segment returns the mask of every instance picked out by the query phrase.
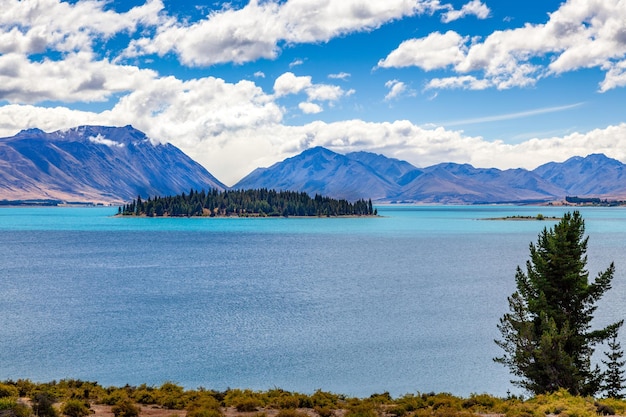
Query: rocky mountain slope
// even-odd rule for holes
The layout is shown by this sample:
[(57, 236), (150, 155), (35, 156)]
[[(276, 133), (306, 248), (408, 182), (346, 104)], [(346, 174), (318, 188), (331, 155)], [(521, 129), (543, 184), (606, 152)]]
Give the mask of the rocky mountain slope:
[[(233, 189), (267, 188), (298, 191), (352, 200), (363, 198), (379, 202), (433, 203), (438, 204), (511, 203), (563, 200), (567, 196), (613, 198), (626, 198), (626, 164), (601, 154), (571, 158), (561, 163), (551, 162), (533, 170), (515, 169), (476, 168), (467, 164), (444, 163), (420, 169), (407, 162), (368, 152), (355, 152), (343, 155), (318, 146), (267, 168), (258, 168), (236, 184)], [(47, 133), (37, 129), (25, 130), (12, 137), (0, 138), (0, 200), (16, 200), (47, 199), (71, 202), (92, 202), (115, 203), (127, 202), (139, 195), (143, 197), (175, 195), (195, 189), (227, 188), (204, 168), (172, 145), (155, 143), (144, 134), (131, 126), (119, 127), (83, 126), (67, 130)]]
[(81, 126), (72, 129), (47, 133), (37, 129), (24, 130), (12, 137), (0, 138), (0, 200), (50, 199), (71, 202), (88, 202), (117, 203), (127, 201), (138, 196), (173, 195), (194, 189), (227, 188), (204, 168), (172, 145), (153, 143), (145, 134), (131, 126), (121, 127)]
[(590, 155), (586, 157), (574, 157), (562, 163), (550, 163), (531, 171), (520, 169), (475, 168), (467, 164), (444, 163), (424, 168), (417, 168), (407, 162), (367, 152), (360, 152), (343, 155), (319, 147), (310, 149), (267, 168), (259, 168), (236, 184), (233, 188), (256, 188), (260, 187), (303, 191), (328, 195), (337, 198), (370, 198), (379, 202), (411, 202), (448, 204), (538, 202), (562, 199), (569, 195), (603, 197), (626, 195), (626, 166), (618, 161), (602, 155)]

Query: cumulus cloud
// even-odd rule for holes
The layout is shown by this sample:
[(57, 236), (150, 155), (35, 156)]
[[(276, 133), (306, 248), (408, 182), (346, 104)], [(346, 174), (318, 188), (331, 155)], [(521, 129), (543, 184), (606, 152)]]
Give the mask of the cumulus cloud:
[(151, 70), (143, 70), (136, 67), (115, 65), (106, 60), (94, 60), (92, 54), (88, 52), (71, 53), (62, 60), (56, 61), (46, 59), (40, 62), (32, 62), (26, 56), (19, 54), (10, 54), (0, 55), (0, 97), (10, 102), (17, 103), (35, 103), (49, 100), (54, 101), (74, 102), (81, 101), (103, 101), (115, 93), (129, 91), (142, 88), (153, 81), (156, 77), (156, 73)]
[(159, 25), (156, 35), (133, 40), (123, 55), (128, 58), (148, 54), (164, 55), (173, 51), (184, 65), (205, 66), (226, 62), (243, 63), (263, 58), (272, 59), (277, 57), (283, 43), (289, 44), (323, 42), (338, 36), (356, 32), (373, 30), (390, 21), (404, 17), (432, 11), (439, 4), (430, 0), (390, 0), (375, 2), (364, 0), (345, 0), (339, 1), (317, 0), (290, 0), (286, 2), (264, 1), (251, 1), (241, 9), (229, 8), (209, 14), (207, 18), (192, 24), (170, 21)]
[[(601, 2), (591, 2), (584, 0), (568, 0), (552, 13), (545, 24), (528, 24), (519, 28), (494, 32), (481, 41), (450, 31), (443, 35), (434, 33), (424, 38), (406, 40), (385, 58), (379, 61), (378, 66), (383, 68), (416, 66), (428, 71), (449, 68), (458, 74), (429, 84), (432, 89), (441, 84), (445, 88), (457, 87), (464, 88), (483, 88), (487, 86), (503, 89), (533, 85), (541, 78), (586, 68), (598, 67), (605, 72), (605, 78), (600, 84), (599, 90), (604, 91), (626, 85), (626, 37), (623, 23), (626, 18), (626, 3), (619, 0), (609, 0)], [(468, 77), (483, 81), (474, 83)], [(478, 5), (476, 1), (465, 5)]]
[(355, 90), (350, 90), (346, 91), (338, 86), (325, 84), (313, 84), (311, 76), (297, 76), (291, 72), (286, 72), (276, 79), (273, 87), (276, 97), (281, 97), (290, 94), (297, 94), (305, 91), (309, 101), (338, 101), (341, 97), (353, 94)]
[(308, 102), (300, 102), (298, 106), (303, 113), (308, 114), (315, 114), (319, 113), (323, 111), (323, 108), (319, 105), (314, 103)]
[(391, 91), (385, 96), (385, 100), (388, 101), (397, 98), (406, 91), (407, 87), (405, 83), (397, 80), (390, 80), (385, 83), (385, 86)]
[(135, 31), (138, 25), (159, 25), (162, 21), (161, 12), (164, 6), (161, 0), (149, 0), (143, 5), (135, 7), (125, 13), (117, 13), (111, 10), (105, 10), (106, 1), (83, 1), (72, 4), (58, 0), (20, 1), (3, 1), (0, 17), (0, 53), (34, 54), (43, 52), (49, 49), (64, 52), (89, 51), (94, 40), (101, 38), (107, 39), (120, 32), (126, 31), (130, 32)]
[(291, 72), (287, 72), (276, 78), (273, 89), (277, 97), (283, 96), (289, 94), (296, 94), (302, 91), (306, 88), (312, 86), (312, 77), (308, 76), (297, 76)]
[(473, 0), (468, 3), (462, 6), (461, 10), (455, 10), (452, 8), (447, 12), (443, 14), (441, 19), (443, 23), (448, 23), (465, 17), (469, 15), (473, 15), (480, 19), (484, 19), (488, 18), (490, 13), (490, 9), (483, 3), (479, 0)]
[(465, 58), (467, 37), (462, 37), (457, 33), (453, 31), (449, 31), (444, 34), (437, 32), (432, 33), (424, 38), (416, 39), (412, 39), (402, 42), (398, 48), (390, 53), (385, 59), (379, 61), (378, 67), (385, 68), (398, 68), (403, 67), (416, 66), (428, 71), (456, 65), (462, 62)]

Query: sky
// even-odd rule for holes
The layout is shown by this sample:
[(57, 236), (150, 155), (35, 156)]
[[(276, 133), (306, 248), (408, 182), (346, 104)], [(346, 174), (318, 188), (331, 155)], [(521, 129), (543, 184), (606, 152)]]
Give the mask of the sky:
[(407, 161), (420, 168), (443, 162), (469, 163), (478, 168), (534, 168), (547, 162), (600, 152), (626, 163), (626, 1), (622, 0), (461, 0), (235, 0), (231, 1), (129, 0), (0, 0), (0, 136), (5, 137), (31, 127), (54, 131), (82, 125), (135, 126), (156, 142), (174, 144), (228, 186), (234, 184), (257, 167), (266, 167), (318, 145), (336, 152), (368, 151)]

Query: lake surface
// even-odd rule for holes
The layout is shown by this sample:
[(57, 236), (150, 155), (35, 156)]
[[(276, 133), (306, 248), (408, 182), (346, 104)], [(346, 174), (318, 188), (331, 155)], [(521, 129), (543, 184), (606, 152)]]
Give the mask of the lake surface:
[[(551, 221), (491, 221), (479, 219), (516, 215), (561, 215), (568, 209), (551, 207), (475, 206), (450, 207), (380, 206), (381, 218), (307, 219), (171, 219), (115, 218), (116, 208), (0, 208), (0, 380), (24, 378), (42, 382), (74, 377), (107, 385), (178, 383), (186, 387), (267, 389), (275, 387), (308, 393), (317, 389), (361, 397), (388, 390), (394, 396), (417, 392), (486, 393), (504, 396), (508, 390), (517, 393), (507, 369), (491, 360), (501, 352), (492, 340), (499, 337), (496, 325), (507, 308), (506, 297), (514, 291), (514, 270), (528, 260), (528, 246)], [(626, 317), (626, 210), (622, 208), (582, 208), (590, 238), (588, 267), (592, 278), (614, 260), (617, 269), (612, 289), (601, 301), (596, 316), (597, 327)]]

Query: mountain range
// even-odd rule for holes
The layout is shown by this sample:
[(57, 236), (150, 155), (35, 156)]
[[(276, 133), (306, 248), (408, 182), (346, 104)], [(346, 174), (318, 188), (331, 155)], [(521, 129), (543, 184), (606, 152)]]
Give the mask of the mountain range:
[(46, 199), (70, 202), (118, 203), (128, 201), (138, 196), (173, 195), (195, 189), (217, 188), (222, 190), (226, 187), (201, 166), (171, 144), (154, 143), (142, 132), (130, 126), (122, 127), (82, 126), (70, 129), (48, 133), (38, 129), (23, 130), (13, 137), (0, 138), (0, 200), (21, 200)]
[[(626, 165), (601, 153), (571, 158), (564, 162), (550, 162), (533, 170), (517, 169), (476, 168), (467, 164), (443, 163), (423, 168), (416, 167), (408, 162), (368, 152), (354, 152), (343, 155), (317, 146), (266, 168), (258, 168), (234, 185), (233, 189), (265, 188), (298, 191), (351, 200), (365, 198), (381, 203), (390, 202), (453, 204), (548, 202), (563, 199), (568, 196), (622, 199), (626, 198)], [(142, 132), (132, 127), (81, 126), (71, 129), (47, 133), (37, 129), (24, 130), (14, 136), (0, 139), (0, 200), (38, 200), (49, 199), (70, 202), (86, 202), (119, 203), (131, 200), (139, 195), (143, 197), (175, 195), (194, 189), (229, 189), (223, 183), (173, 145), (154, 142)]]
[(338, 198), (370, 198), (378, 202), (402, 202), (444, 204), (508, 203), (541, 202), (562, 200), (567, 196), (610, 198), (614, 199), (626, 196), (626, 166), (617, 160), (609, 158), (602, 154), (593, 154), (586, 157), (573, 157), (562, 163), (551, 162), (533, 170), (517, 169), (475, 168), (468, 164), (443, 163), (424, 168), (417, 168), (407, 162), (367, 152), (358, 152), (342, 155), (321, 147), (315, 147), (267, 168), (258, 168), (240, 181), (232, 188), (273, 188), (305, 191), (310, 194), (319, 193)]

